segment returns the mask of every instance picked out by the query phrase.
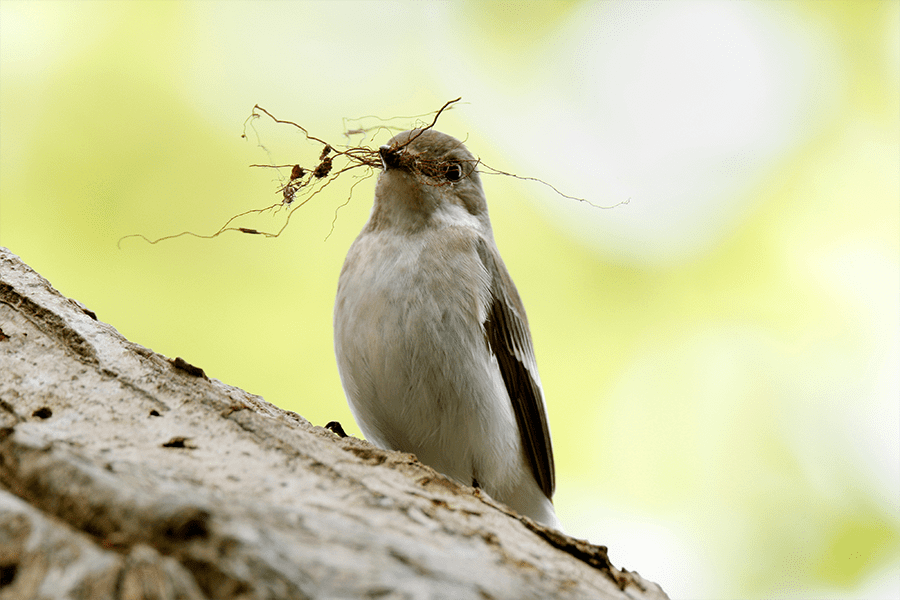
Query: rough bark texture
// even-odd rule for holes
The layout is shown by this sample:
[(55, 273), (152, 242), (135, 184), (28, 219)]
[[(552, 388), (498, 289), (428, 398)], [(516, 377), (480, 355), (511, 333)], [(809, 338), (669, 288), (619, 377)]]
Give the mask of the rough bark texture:
[(210, 378), (184, 361), (168, 359), (128, 341), (79, 303), (64, 297), (8, 250), (0, 248), (0, 599), (60, 598), (183, 599), (335, 599), (339, 598), (426, 599), (666, 598), (659, 586), (609, 564), (605, 549), (542, 527), (420, 464), (413, 455), (382, 451), (359, 439), (340, 437), (241, 390)]

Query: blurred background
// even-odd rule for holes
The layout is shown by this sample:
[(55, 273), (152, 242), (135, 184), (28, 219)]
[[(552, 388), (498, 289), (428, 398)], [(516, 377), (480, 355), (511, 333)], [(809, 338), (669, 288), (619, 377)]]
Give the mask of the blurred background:
[[(258, 119), (243, 140), (244, 122), (255, 103), (336, 145), (348, 142), (343, 130), (391, 117), (403, 129), (458, 95), (464, 101), (441, 117), (437, 128), (459, 138), (489, 166), (551, 183), (563, 192), (613, 209), (600, 209), (562, 197), (541, 183), (484, 175), (497, 242), (528, 309), (555, 444), (558, 484), (556, 508), (569, 533), (608, 546), (612, 562), (660, 583), (673, 598), (895, 598), (900, 596), (900, 70), (900, 3), (892, 1), (583, 3), (2, 2), (0, 13), (0, 242), (131, 340), (170, 357), (181, 356), (216, 377), (321, 424), (334, 419), (359, 436), (344, 399), (331, 348), (331, 307), (344, 254), (369, 215), (375, 179), (340, 178), (296, 212), (279, 239), (227, 233), (215, 239), (177, 238), (154, 245), (124, 235), (213, 234), (231, 215), (276, 203), (290, 170), (248, 169), (251, 163), (314, 165), (320, 149), (289, 127)], [(284, 211), (242, 221), (243, 226), (278, 230)], [(378, 146), (391, 136), (385, 132), (356, 142)]]

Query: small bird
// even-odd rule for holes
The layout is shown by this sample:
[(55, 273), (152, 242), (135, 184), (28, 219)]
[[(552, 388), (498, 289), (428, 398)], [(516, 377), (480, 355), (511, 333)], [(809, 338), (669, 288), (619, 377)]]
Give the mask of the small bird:
[(401, 132), (379, 149), (384, 171), (379, 175), (371, 216), (349, 250), (340, 275), (334, 314), (335, 351), (341, 379), (352, 413), (366, 438), (381, 448), (414, 453), (421, 462), (454, 479), (479, 488), (516, 511), (552, 528), (561, 529), (551, 501), (555, 486), (554, 461), (545, 404), (523, 303), (497, 250), (475, 158), (457, 139), (429, 128)]

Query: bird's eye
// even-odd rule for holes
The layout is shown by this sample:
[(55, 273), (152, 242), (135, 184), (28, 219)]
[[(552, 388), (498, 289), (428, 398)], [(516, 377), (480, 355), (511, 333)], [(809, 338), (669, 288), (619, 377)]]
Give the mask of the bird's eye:
[(461, 164), (454, 162), (448, 165), (445, 172), (445, 177), (448, 181), (455, 182), (461, 179), (463, 174)]

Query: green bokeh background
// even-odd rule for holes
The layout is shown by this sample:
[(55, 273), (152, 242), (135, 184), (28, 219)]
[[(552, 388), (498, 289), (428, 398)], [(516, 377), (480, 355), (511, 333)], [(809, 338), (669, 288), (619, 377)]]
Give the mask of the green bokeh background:
[[(334, 143), (343, 143), (344, 117), (421, 115), (460, 95), (466, 102), (441, 117), (440, 126), (495, 168), (548, 180), (565, 192), (610, 205), (630, 197), (630, 204), (602, 211), (562, 198), (539, 184), (494, 176), (484, 178), (498, 245), (526, 303), (549, 408), (558, 472), (557, 510), (569, 533), (608, 545), (614, 563), (638, 571), (680, 598), (887, 598), (900, 596), (900, 38), (898, 2), (617, 3), (323, 3), (3, 2), (0, 12), (0, 242), (131, 340), (171, 357), (181, 356), (217, 377), (321, 424), (334, 419), (359, 436), (344, 400), (331, 348), (331, 307), (343, 256), (368, 215), (375, 180), (341, 179), (300, 209), (279, 239), (229, 233), (212, 240), (183, 237), (153, 245), (119, 237), (136, 232), (154, 238), (187, 230), (211, 234), (231, 215), (278, 201), (279, 172), (248, 168), (249, 163), (313, 163), (320, 149), (290, 129), (262, 122), (242, 140), (243, 123), (256, 103)], [(708, 121), (746, 96), (717, 103), (718, 79), (707, 86), (701, 69), (673, 79), (666, 95), (640, 92), (649, 59), (685, 66), (678, 35), (699, 16), (731, 32), (717, 53), (708, 46), (694, 58), (722, 60), (727, 73), (736, 48), (758, 49), (757, 76), (783, 70), (755, 105), (785, 116), (778, 127), (756, 128), (750, 110), (678, 150), (680, 126)], [(596, 150), (667, 132), (661, 144), (676, 151), (646, 161)], [(744, 126), (754, 136), (754, 163), (722, 151)], [(598, 92), (592, 69), (600, 63), (621, 77)], [(284, 213), (240, 224), (277, 230)], [(658, 31), (676, 33), (662, 53), (650, 55)], [(653, 178), (678, 160), (689, 166), (667, 181)], [(796, 45), (807, 58), (791, 62)]]

